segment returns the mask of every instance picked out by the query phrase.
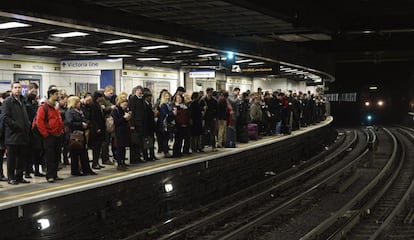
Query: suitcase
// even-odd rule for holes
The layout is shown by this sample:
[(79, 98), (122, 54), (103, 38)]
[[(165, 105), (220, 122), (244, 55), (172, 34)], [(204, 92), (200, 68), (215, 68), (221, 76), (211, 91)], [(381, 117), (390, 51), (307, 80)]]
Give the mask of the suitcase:
[(246, 125), (242, 125), (240, 126), (239, 126), (237, 130), (237, 134), (236, 134), (238, 142), (243, 143), (247, 143), (249, 139), (248, 138), (248, 134), (247, 127)]
[(254, 123), (249, 123), (247, 127), (248, 129), (248, 136), (250, 140), (257, 140), (258, 138), (258, 125)]
[(227, 126), (226, 133), (226, 140), (225, 147), (228, 148), (235, 148), (236, 146), (236, 130), (231, 126)]

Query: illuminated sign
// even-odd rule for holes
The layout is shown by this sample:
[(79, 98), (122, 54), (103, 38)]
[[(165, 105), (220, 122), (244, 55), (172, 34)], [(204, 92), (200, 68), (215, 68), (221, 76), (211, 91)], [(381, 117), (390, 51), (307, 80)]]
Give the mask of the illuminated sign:
[(192, 78), (215, 78), (215, 71), (190, 71), (189, 73), (189, 77)]
[(117, 58), (119, 59), (101, 59), (79, 60), (62, 60), (60, 64), (61, 70), (64, 71), (74, 71), (95, 70), (107, 70), (122, 69), (123, 67), (123, 63), (122, 58)]

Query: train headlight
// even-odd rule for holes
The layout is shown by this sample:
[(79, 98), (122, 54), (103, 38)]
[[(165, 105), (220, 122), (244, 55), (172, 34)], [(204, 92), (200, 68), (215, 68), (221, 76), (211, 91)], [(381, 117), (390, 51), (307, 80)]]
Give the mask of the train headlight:
[(369, 107), (370, 106), (370, 102), (368, 101), (366, 101), (364, 105), (367, 107)]
[(380, 99), (377, 103), (379, 107), (382, 107), (384, 104), (385, 103), (381, 100)]
[(372, 116), (371, 115), (367, 115), (367, 120), (369, 123), (372, 119)]

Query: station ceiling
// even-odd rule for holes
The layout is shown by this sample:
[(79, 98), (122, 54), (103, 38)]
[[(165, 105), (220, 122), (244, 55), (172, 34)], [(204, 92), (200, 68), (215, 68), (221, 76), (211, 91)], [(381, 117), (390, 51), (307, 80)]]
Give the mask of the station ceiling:
[[(66, 58), (105, 57), (112, 55), (128, 55), (123, 59), (127, 63), (139, 65), (145, 62), (137, 59), (152, 58), (151, 64), (171, 67), (214, 65), (226, 58), (226, 52), (235, 51), (237, 60), (252, 59), (252, 62), (280, 63), (289, 63), (333, 74), (335, 62), (364, 62), (411, 61), (414, 57), (414, 8), (410, 7), (410, 1), (398, 0), (384, 3), (370, 0), (330, 1), (323, 0), (307, 1), (302, 0), (284, 1), (260, 0), (253, 1), (243, 0), (227, 0), (223, 1), (209, 0), (111, 0), (43, 1), (3, 0), (0, 4), (0, 23), (12, 21), (26, 23), (31, 26), (9, 29), (0, 29), (0, 52), (4, 54), (15, 53)], [(81, 32), (89, 35), (74, 37), (57, 37), (53, 34), (72, 32)], [(104, 42), (117, 39), (128, 39), (133, 41), (119, 44), (109, 44)], [(34, 45), (48, 45), (57, 47), (52, 49), (35, 49), (26, 47)], [(169, 47), (152, 49), (144, 47), (166, 45)], [(91, 51), (87, 53), (79, 51)]]

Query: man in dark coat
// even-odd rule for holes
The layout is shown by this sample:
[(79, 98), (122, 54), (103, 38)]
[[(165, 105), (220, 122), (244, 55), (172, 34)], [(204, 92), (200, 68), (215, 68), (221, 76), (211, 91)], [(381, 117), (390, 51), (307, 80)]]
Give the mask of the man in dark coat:
[(143, 155), (144, 133), (144, 117), (145, 105), (143, 95), (143, 87), (138, 85), (135, 89), (135, 95), (131, 96), (128, 103), (129, 110), (132, 112), (132, 119), (130, 120), (131, 136), (130, 160), (132, 164), (140, 162), (140, 161), (145, 162), (145, 160), (141, 159), (141, 155)]
[(29, 181), (23, 179), (23, 170), (26, 164), (25, 159), (26, 155), (25, 152), (29, 143), (30, 123), (24, 102), (24, 98), (22, 95), (22, 85), (18, 82), (14, 82), (11, 87), (12, 95), (5, 100), (2, 113), (3, 115), (5, 130), (5, 142), (8, 152), (7, 157), (8, 183), (14, 185), (21, 183), (29, 183)]
[(101, 152), (102, 141), (106, 140), (105, 139), (105, 120), (103, 110), (101, 106), (104, 97), (103, 93), (99, 92), (100, 91), (95, 91), (93, 96), (93, 100), (91, 104), (90, 121), (89, 130), (90, 128), (89, 140), (88, 145), (92, 148), (93, 154), (93, 160), (92, 169), (100, 169), (106, 167), (98, 163)]

